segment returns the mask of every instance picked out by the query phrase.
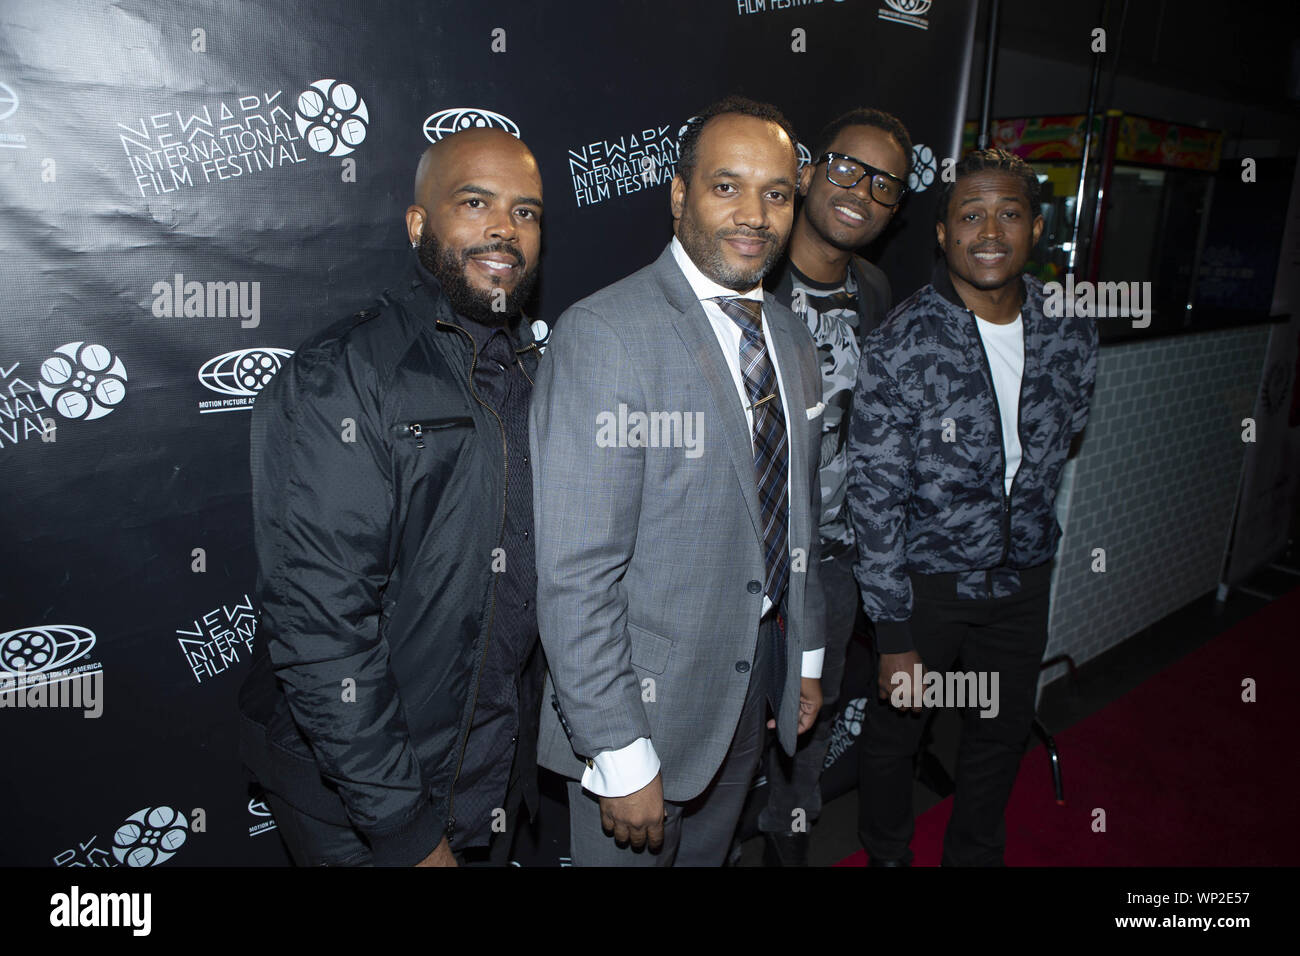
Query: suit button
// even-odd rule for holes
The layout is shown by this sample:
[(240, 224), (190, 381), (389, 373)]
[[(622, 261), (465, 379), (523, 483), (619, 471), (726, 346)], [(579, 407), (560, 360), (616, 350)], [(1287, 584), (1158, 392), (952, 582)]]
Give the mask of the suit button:
[(735, 668), (737, 672), (744, 673), (748, 672), (750, 668), (750, 662), (742, 660), (736, 663)]
[(746, 587), (750, 594), (759, 594), (762, 588), (762, 584), (757, 580), (751, 580)]

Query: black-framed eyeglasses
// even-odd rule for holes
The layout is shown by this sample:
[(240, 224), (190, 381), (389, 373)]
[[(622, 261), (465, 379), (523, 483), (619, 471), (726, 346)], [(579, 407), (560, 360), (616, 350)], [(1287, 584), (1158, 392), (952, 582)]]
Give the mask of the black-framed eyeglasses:
[(867, 176), (871, 176), (870, 196), (873, 200), (885, 206), (896, 206), (909, 189), (903, 180), (886, 171), (874, 167), (852, 156), (835, 152), (826, 152), (816, 162), (826, 162), (826, 176), (829, 182), (842, 188), (851, 189)]

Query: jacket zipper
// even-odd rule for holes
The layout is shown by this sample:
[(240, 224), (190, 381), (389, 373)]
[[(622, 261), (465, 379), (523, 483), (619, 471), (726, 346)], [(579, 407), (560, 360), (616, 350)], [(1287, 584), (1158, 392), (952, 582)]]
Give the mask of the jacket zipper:
[[(1005, 567), (1009, 552), (1011, 533), (1010, 521), (1012, 497), (1016, 480), (1021, 470), (1019, 466), (1012, 480), (1010, 490), (1006, 489), (1005, 476), (1007, 457), (1000, 407), (989, 360), (978, 327), (978, 319), (971, 309), (967, 309), (983, 361), (993, 399), (993, 405), (997, 424), (1002, 467), (998, 478), (1002, 493), (1001, 527), (1003, 540), (1003, 549), (997, 567)], [(1016, 426), (1017, 440), (1021, 443), (1023, 464), (1023, 440), (1020, 429), (1021, 419), (1020, 409), (1023, 400), (1024, 376), (1023, 365), (1019, 385)], [(1022, 343), (1025, 337), (1022, 316)]]
[[(454, 829), (455, 823), (454, 814), (455, 789), (462, 767), (473, 717), (476, 706), (482, 672), (491, 636), (495, 610), (495, 590), (498, 576), (493, 573), (487, 630), (479, 663), (476, 672), (468, 719), (462, 737), (455, 772), (449, 794), (448, 818), (446, 831), (449, 841)], [(473, 351), (468, 383), (470, 391), (477, 402), (490, 412), (497, 419), (501, 432), (503, 452), (503, 499), (498, 540), (499, 548), (504, 538), (504, 527), (507, 503), (508, 475), (508, 447), (503, 423), (497, 413), (479, 398), (473, 384), (473, 375), (477, 362), (477, 347), (472, 336), (465, 329), (439, 319), (436, 324), (457, 330), (469, 339)]]
[(417, 421), (398, 424), (393, 427), (394, 432), (400, 437), (414, 437), (417, 443), (416, 448), (424, 448), (424, 436), (427, 432), (465, 426), (473, 427), (473, 419), (465, 416), (451, 418), (443, 418), (424, 421)]

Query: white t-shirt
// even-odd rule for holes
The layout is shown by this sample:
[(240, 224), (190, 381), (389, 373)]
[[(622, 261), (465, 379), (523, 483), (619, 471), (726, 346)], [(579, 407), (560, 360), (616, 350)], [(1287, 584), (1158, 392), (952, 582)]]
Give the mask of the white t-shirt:
[(1001, 420), (1003, 446), (1005, 450), (1006, 468), (1004, 477), (1006, 494), (1010, 494), (1012, 483), (1022, 457), (1022, 450), (1018, 434), (1019, 395), (1024, 365), (1023, 317), (1019, 314), (1011, 323), (1000, 324), (977, 318), (977, 326), (989, 362)]

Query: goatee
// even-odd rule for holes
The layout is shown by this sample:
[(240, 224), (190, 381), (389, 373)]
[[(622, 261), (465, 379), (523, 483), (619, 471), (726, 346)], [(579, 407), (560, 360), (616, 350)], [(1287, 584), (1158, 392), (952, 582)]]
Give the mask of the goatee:
[(417, 253), (421, 264), (437, 278), (454, 311), (459, 315), (488, 327), (503, 327), (513, 323), (521, 314), (535, 284), (536, 266), (524, 272), (513, 289), (507, 292), (501, 287), (491, 290), (481, 290), (470, 283), (466, 271), (470, 257), (487, 253), (503, 253), (513, 257), (519, 269), (528, 266), (521, 252), (513, 244), (502, 242), (469, 248), (459, 253), (441, 244), (436, 237), (425, 229), (421, 235)]

